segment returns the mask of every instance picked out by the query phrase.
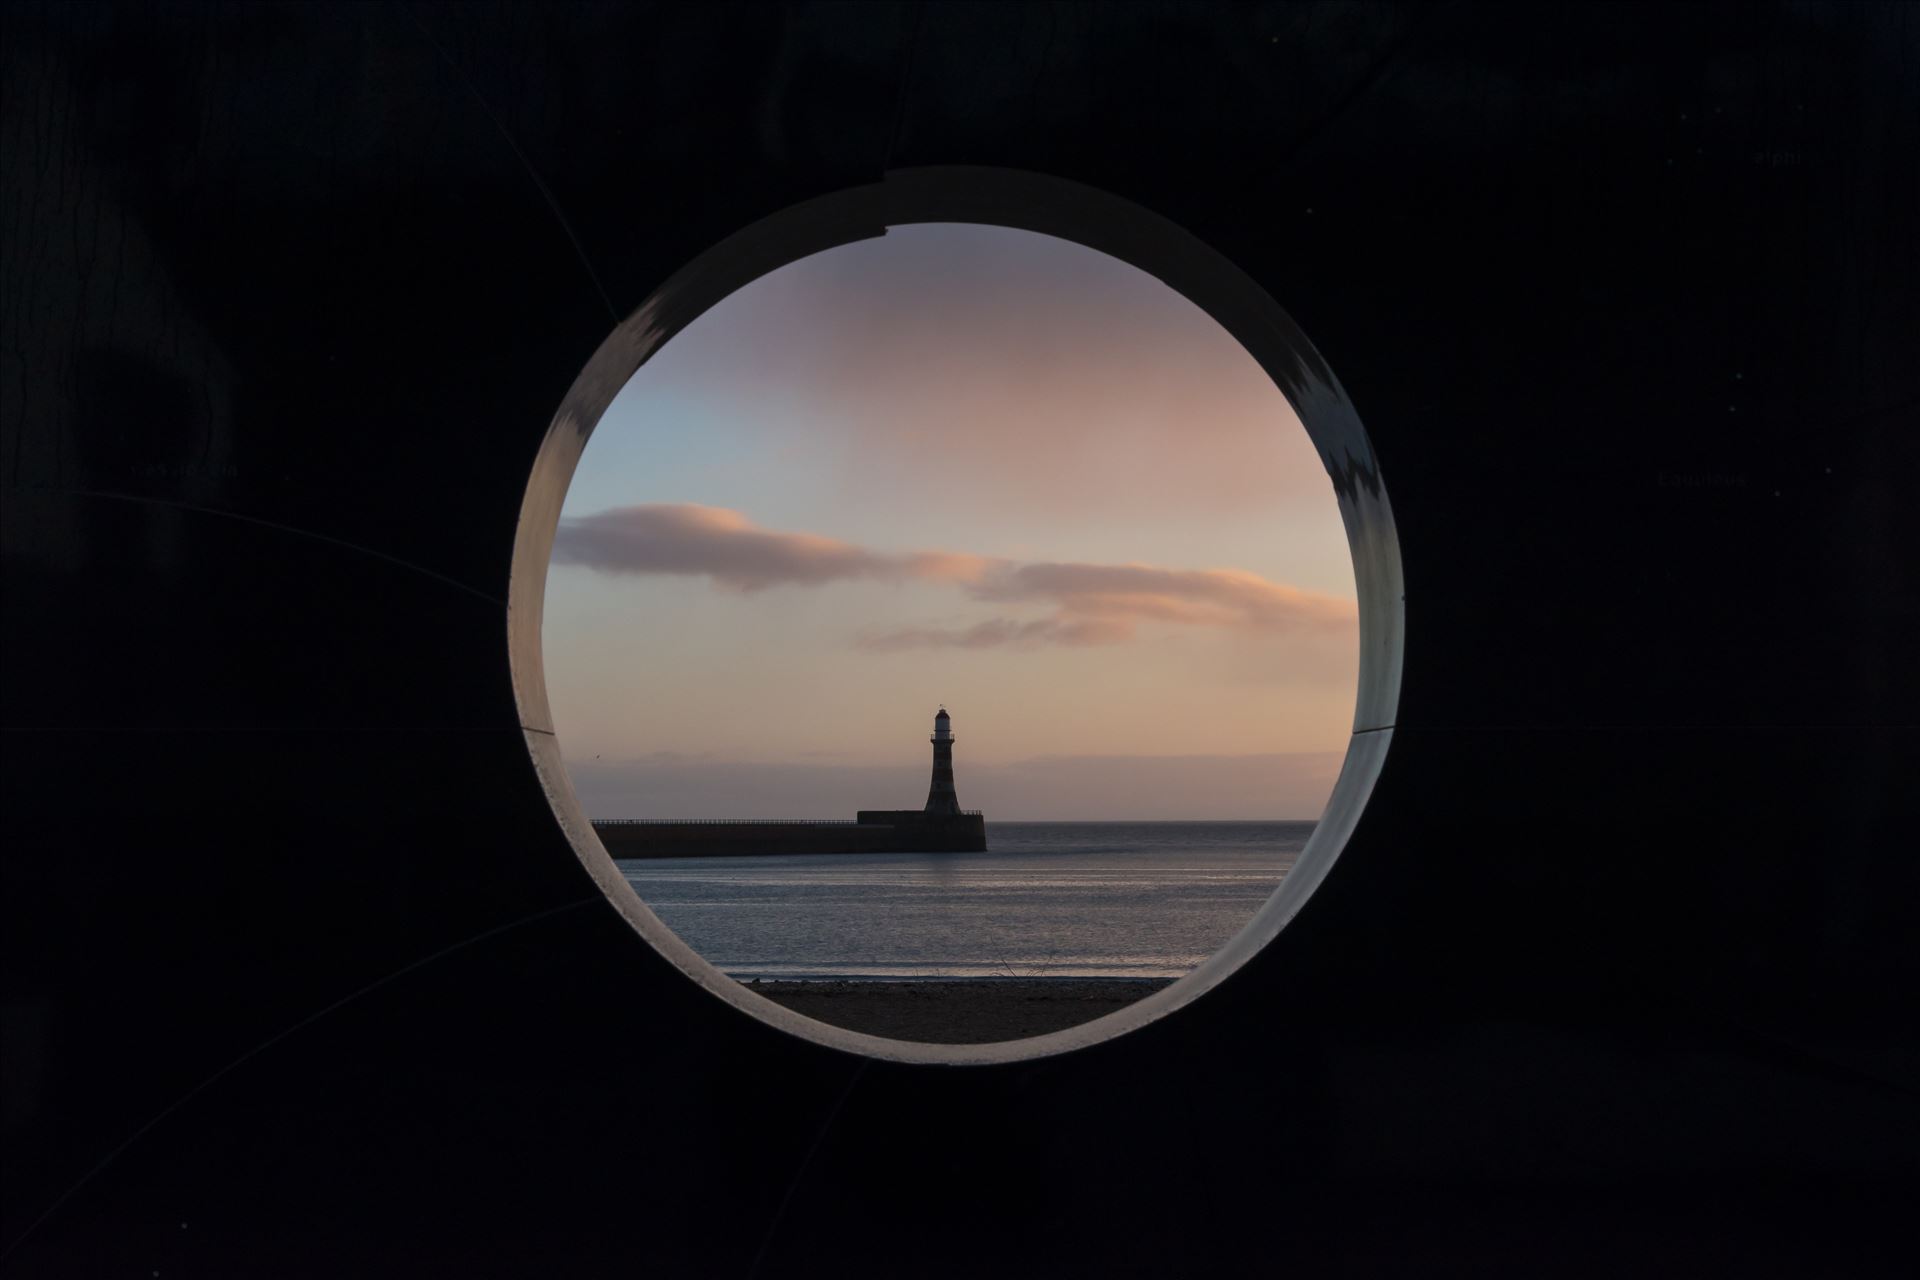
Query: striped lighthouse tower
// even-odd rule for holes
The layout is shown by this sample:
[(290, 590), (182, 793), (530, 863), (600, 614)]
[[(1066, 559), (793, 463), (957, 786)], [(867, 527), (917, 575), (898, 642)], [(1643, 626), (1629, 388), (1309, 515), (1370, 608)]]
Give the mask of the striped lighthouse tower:
[(934, 751), (931, 786), (924, 812), (929, 816), (958, 816), (961, 812), (957, 799), (952, 762), (953, 738), (949, 713), (942, 707), (937, 714), (931, 739)]

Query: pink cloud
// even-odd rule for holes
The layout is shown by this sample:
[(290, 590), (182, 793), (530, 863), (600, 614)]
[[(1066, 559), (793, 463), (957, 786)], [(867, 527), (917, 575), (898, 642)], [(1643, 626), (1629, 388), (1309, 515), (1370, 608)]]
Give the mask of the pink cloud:
[(1056, 604), (1064, 614), (1090, 619), (1151, 620), (1193, 625), (1288, 629), (1338, 627), (1352, 624), (1357, 617), (1354, 602), (1269, 581), (1253, 573), (1229, 569), (1183, 570), (1136, 564), (1032, 563), (1004, 567), (986, 575), (972, 591), (978, 599), (1001, 602), (1044, 601)]
[(915, 627), (865, 634), (858, 641), (859, 647), (876, 652), (893, 652), (924, 648), (986, 649), (991, 648), (1033, 648), (1050, 644), (1074, 646), (1108, 644), (1129, 638), (1132, 628), (1124, 622), (1105, 620), (1070, 620), (1059, 618), (1020, 620), (998, 617), (969, 626), (956, 628)]
[(709, 577), (716, 585), (741, 592), (753, 592), (780, 585), (818, 585), (848, 579), (906, 579), (954, 580), (978, 573), (984, 563), (975, 558), (942, 554), (889, 556), (820, 535), (763, 530), (738, 511), (695, 504), (646, 504), (563, 520), (555, 538), (554, 561), (617, 574), (660, 574)]
[(1050, 605), (1052, 616), (1028, 619), (998, 616), (963, 626), (902, 628), (862, 635), (856, 643), (879, 653), (921, 648), (990, 649), (1114, 644), (1129, 639), (1141, 622), (1264, 632), (1339, 632), (1357, 625), (1355, 602), (1269, 581), (1251, 572), (1229, 569), (1173, 569), (1142, 564), (1022, 563), (942, 550), (890, 555), (819, 535), (762, 529), (738, 511), (692, 504), (649, 504), (563, 520), (556, 538), (554, 560), (615, 574), (706, 576), (718, 587), (748, 593), (783, 585), (816, 586), (847, 580), (918, 581), (955, 584), (980, 603)]

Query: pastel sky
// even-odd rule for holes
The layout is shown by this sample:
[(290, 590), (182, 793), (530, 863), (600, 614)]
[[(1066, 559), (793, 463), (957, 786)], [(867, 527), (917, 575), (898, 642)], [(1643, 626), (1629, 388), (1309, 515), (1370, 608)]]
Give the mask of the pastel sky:
[(942, 224), (903, 228), (794, 263), (736, 292), (669, 342), (622, 390), (590, 440), (566, 501), (547, 589), (544, 644), (554, 720), (576, 789), (592, 817), (851, 817), (855, 808), (918, 807), (926, 798), (931, 717), (941, 702), (953, 713), (960, 800), (994, 819), (1314, 818), (1324, 804), (1350, 733), (1358, 668), (1352, 567), (1329, 478), (1286, 400), (1240, 346), (1187, 300), (1137, 269), (1067, 241), (994, 227)]

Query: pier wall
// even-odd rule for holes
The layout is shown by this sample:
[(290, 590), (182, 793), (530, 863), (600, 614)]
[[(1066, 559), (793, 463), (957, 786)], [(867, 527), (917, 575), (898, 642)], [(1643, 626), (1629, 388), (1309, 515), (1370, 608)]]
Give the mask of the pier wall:
[(904, 851), (986, 851), (984, 816), (976, 811), (953, 816), (930, 817), (920, 810), (900, 811), (859, 811), (857, 817), (859, 824), (890, 825), (898, 834), (895, 838), (910, 842), (901, 846)]
[(614, 858), (746, 856), (904, 852), (962, 852), (986, 850), (984, 819), (979, 813), (930, 821), (918, 810), (901, 811), (862, 811), (857, 822), (795, 821), (595, 821), (593, 825), (607, 851)]

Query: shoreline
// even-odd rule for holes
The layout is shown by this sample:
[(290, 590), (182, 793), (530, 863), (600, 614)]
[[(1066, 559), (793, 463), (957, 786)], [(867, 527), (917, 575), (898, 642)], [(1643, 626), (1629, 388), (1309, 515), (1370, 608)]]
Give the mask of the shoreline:
[(986, 1043), (1031, 1037), (1092, 1021), (1165, 988), (1177, 979), (1102, 977), (961, 977), (893, 979), (888, 978), (762, 979), (740, 980), (747, 989), (795, 1012), (841, 1028), (893, 1039), (949, 1044)]

